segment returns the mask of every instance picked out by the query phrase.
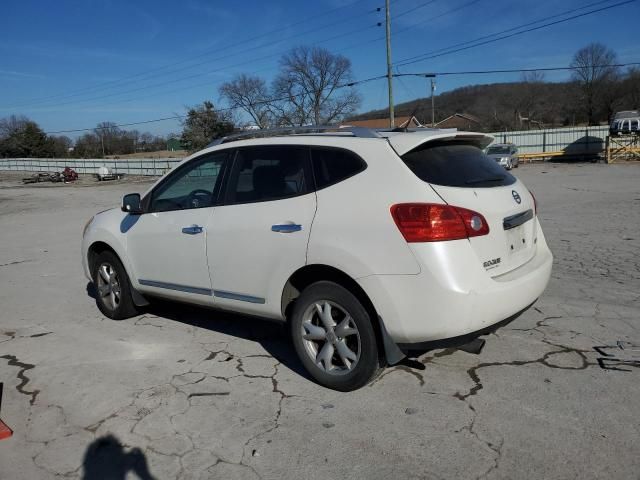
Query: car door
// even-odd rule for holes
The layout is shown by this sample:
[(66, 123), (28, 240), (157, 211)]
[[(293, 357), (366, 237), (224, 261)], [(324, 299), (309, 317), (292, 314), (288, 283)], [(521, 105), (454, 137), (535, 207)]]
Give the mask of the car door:
[(223, 205), (218, 207), (208, 226), (207, 245), (209, 263), (216, 305), (242, 312), (259, 314), (276, 318), (281, 317), (281, 300), (282, 290), (291, 274), (306, 264), (306, 254), (310, 231), (316, 208), (316, 197), (314, 192), (308, 147), (286, 146), (243, 147), (237, 150), (227, 185)]
[(220, 192), (229, 153), (224, 151), (202, 155), (179, 167), (154, 188), (144, 199), (145, 213), (135, 218), (131, 225), (126, 227), (128, 257), (131, 261), (137, 286), (142, 292), (209, 305), (213, 301), (207, 260), (206, 241), (208, 233), (206, 226), (210, 221)]

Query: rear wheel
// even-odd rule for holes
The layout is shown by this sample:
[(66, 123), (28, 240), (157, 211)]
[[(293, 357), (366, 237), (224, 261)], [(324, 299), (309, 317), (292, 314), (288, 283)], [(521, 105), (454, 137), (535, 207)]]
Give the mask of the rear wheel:
[(301, 361), (308, 372), (317, 382), (329, 388), (342, 391), (350, 391), (365, 386), (376, 374), (380, 369), (375, 333), (368, 312), (351, 292), (337, 284), (322, 280), (307, 287), (297, 299), (292, 313), (291, 330), (294, 346)]
[(98, 307), (103, 314), (109, 318), (114, 319), (124, 319), (137, 315), (138, 311), (132, 299), (130, 283), (127, 273), (119, 259), (113, 252), (105, 251), (98, 255), (94, 262), (93, 279), (94, 286), (96, 290), (96, 302)]

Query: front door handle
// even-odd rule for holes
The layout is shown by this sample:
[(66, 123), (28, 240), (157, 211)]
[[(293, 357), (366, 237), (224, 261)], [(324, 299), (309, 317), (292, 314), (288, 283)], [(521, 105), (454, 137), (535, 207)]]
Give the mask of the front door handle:
[(198, 234), (203, 232), (203, 227), (195, 224), (191, 225), (192, 226), (182, 228), (182, 233), (192, 235)]
[(291, 223), (276, 224), (271, 226), (271, 231), (281, 233), (291, 233), (303, 230), (302, 229), (302, 225), (291, 222)]

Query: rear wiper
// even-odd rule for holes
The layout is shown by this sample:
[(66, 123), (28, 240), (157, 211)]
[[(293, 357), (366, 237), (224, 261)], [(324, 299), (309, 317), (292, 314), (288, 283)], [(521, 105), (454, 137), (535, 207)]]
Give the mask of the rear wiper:
[(503, 175), (499, 177), (482, 178), (472, 179), (467, 181), (464, 183), (468, 185), (471, 184), (475, 184), (487, 182), (497, 182), (502, 181), (506, 178)]

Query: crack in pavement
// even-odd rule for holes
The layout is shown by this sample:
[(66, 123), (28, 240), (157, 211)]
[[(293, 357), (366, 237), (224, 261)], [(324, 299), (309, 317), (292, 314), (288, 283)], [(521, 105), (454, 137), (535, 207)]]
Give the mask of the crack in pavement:
[(475, 438), (491, 450), (495, 456), (493, 465), (483, 473), (477, 476), (476, 479), (486, 478), (491, 472), (498, 469), (500, 460), (502, 455), (502, 448), (504, 444), (504, 438), (500, 439), (499, 443), (495, 444), (491, 441), (482, 439), (479, 434), (475, 431), (475, 427), (478, 416), (478, 413), (471, 403), (465, 401), (466, 405), (472, 412), (472, 418), (470, 424), (454, 432), (459, 433), (466, 430)]
[(209, 393), (205, 392), (196, 392), (198, 393), (193, 393), (189, 394), (187, 398), (190, 399), (193, 397), (197, 397), (216, 396), (226, 396), (230, 395), (230, 392), (213, 392)]
[[(403, 372), (413, 376), (418, 380), (420, 386), (424, 386), (425, 384), (424, 376), (418, 371), (416, 369), (409, 366), (400, 364), (392, 367), (389, 367), (384, 371), (367, 386), (371, 387), (376, 384), (386, 376), (394, 372)], [(435, 359), (454, 354), (459, 349), (452, 347), (448, 347), (419, 362), (425, 365), (431, 362)]]
[(0, 264), (0, 267), (2, 267), (14, 265), (31, 262), (35, 260), (30, 259), (26, 259), (26, 260), (17, 261), (7, 262), (9, 263)]
[[(535, 364), (540, 364), (552, 369), (571, 370), (584, 370), (590, 366), (596, 365), (595, 363), (589, 362), (585, 354), (588, 350), (574, 348), (552, 342), (547, 339), (545, 333), (538, 329), (546, 326), (544, 322), (551, 319), (560, 317), (547, 317), (536, 322), (536, 326), (529, 329), (518, 329), (521, 331), (536, 331), (542, 334), (544, 338), (540, 340), (546, 344), (557, 348), (559, 350), (555, 350), (545, 353), (542, 357), (532, 360), (515, 360), (504, 362), (487, 362), (481, 363), (472, 367), (467, 370), (467, 374), (474, 383), (474, 385), (465, 395), (457, 391), (454, 397), (464, 401), (469, 397), (475, 395), (484, 388), (478, 373), (480, 369), (497, 366), (521, 366)], [(552, 356), (565, 353), (574, 353), (578, 355), (582, 361), (581, 365), (574, 367), (555, 365), (548, 361)]]
[(47, 332), (43, 333), (35, 334), (29, 336), (29, 338), (36, 338), (48, 335), (54, 333), (52, 332)]
[(36, 365), (24, 363), (19, 361), (16, 356), (10, 355), (4, 355), (0, 357), (1, 358), (8, 360), (8, 366), (16, 366), (21, 369), (16, 376), (21, 382), (16, 386), (16, 390), (20, 393), (31, 397), (30, 401), (30, 405), (34, 404), (38, 395), (41, 391), (38, 389), (32, 391), (28, 391), (23, 388), (28, 384), (30, 380), (25, 374), (25, 372), (34, 368)]
[[(478, 372), (481, 369), (496, 366), (518, 366), (536, 364), (540, 364), (553, 369), (570, 370), (583, 370), (597, 364), (589, 362), (585, 354), (588, 351), (554, 343), (547, 339), (545, 332), (541, 331), (542, 327), (548, 326), (544, 322), (554, 319), (563, 318), (559, 316), (548, 316), (536, 322), (534, 327), (526, 329), (510, 329), (520, 331), (535, 331), (543, 335), (542, 342), (557, 349), (546, 353), (542, 357), (532, 360), (515, 360), (507, 362), (484, 362), (468, 369), (467, 374), (474, 383), (473, 387), (466, 393), (457, 392), (452, 396), (465, 403), (472, 412), (472, 422), (455, 433), (466, 430), (478, 440), (487, 446), (494, 454), (494, 463), (488, 470), (476, 477), (478, 480), (486, 477), (492, 472), (499, 468), (504, 438), (497, 444), (482, 438), (475, 430), (478, 412), (468, 399), (476, 395), (484, 388)], [(578, 355), (582, 361), (581, 365), (574, 367), (559, 366), (549, 363), (549, 359), (554, 355), (573, 352)], [(540, 315), (545, 315), (538, 307), (533, 307)]]

